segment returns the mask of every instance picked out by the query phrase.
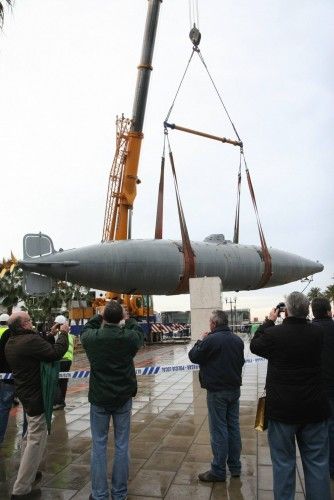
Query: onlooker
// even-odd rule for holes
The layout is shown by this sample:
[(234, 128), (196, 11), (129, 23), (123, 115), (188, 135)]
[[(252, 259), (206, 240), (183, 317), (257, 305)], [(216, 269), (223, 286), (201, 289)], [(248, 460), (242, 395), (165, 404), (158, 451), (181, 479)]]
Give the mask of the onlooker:
[(323, 344), (323, 333), (321, 329), (307, 320), (309, 309), (309, 301), (301, 292), (293, 292), (286, 299), (285, 318), (281, 325), (274, 326), (279, 313), (278, 309), (272, 309), (266, 322), (260, 326), (250, 344), (251, 352), (268, 359), (268, 367), (266, 383), (266, 408), (268, 419), (268, 438), (273, 468), (274, 496), (276, 500), (293, 500), (295, 496), (296, 464), (296, 455), (295, 438), (298, 444), (304, 471), (306, 494), (306, 499), (330, 500), (330, 488), (328, 466), (328, 432), (327, 419), (329, 415), (329, 408), (322, 379), (321, 366), (321, 356)]
[(211, 445), (213, 456), (210, 470), (198, 475), (200, 480), (205, 482), (226, 481), (226, 462), (233, 478), (241, 475), (241, 463), (240, 459), (241, 449), (241, 442), (239, 422), (239, 409), (240, 387), (242, 383), (242, 368), (244, 364), (244, 345), (242, 340), (229, 329), (227, 314), (220, 310), (213, 310), (210, 319), (210, 332), (202, 334), (202, 340), (198, 340), (188, 354), (192, 362), (200, 364), (200, 371), (199, 375), (201, 386), (207, 390), (207, 400)]
[[(53, 408), (55, 410), (62, 409), (66, 406), (66, 402), (65, 402), (68, 383), (68, 378), (59, 378), (58, 385)], [(64, 355), (60, 362), (60, 372), (66, 372), (70, 371), (71, 365), (73, 360), (74, 352), (74, 336), (69, 333), (68, 336), (68, 349)], [(57, 336), (59, 333), (60, 326), (67, 323), (66, 317), (62, 315), (58, 315), (55, 319), (53, 326), (51, 328), (51, 334)]]
[(38, 469), (46, 445), (47, 427), (44, 413), (40, 369), (40, 361), (60, 360), (68, 347), (67, 335), (69, 328), (67, 324), (61, 325), (59, 338), (53, 346), (34, 331), (29, 313), (21, 311), (11, 315), (8, 321), (8, 326), (10, 330), (10, 336), (5, 348), (5, 354), (14, 378), (16, 392), (27, 415), (28, 424), (27, 435), (27, 443), (21, 459), (17, 477), (13, 487), (12, 499), (28, 499), (33, 494), (32, 489), (41, 478), (42, 474)]
[[(8, 424), (9, 413), (13, 405), (15, 392), (14, 381), (10, 379), (0, 380), (0, 444), (3, 442)], [(9, 318), (8, 314), (4, 313), (0, 315), (0, 373), (10, 373), (11, 371), (5, 356), (5, 346), (9, 338), (9, 332), (7, 322)]]
[(90, 499), (109, 499), (107, 471), (107, 446), (110, 420), (112, 416), (114, 430), (115, 452), (112, 472), (111, 495), (113, 500), (124, 500), (127, 495), (127, 487), (129, 463), (129, 442), (132, 399), (137, 393), (137, 383), (133, 358), (143, 343), (143, 334), (135, 320), (127, 318), (123, 326), (124, 312), (122, 306), (115, 301), (111, 300), (104, 309), (103, 316), (98, 315), (89, 320), (84, 327), (81, 338), (82, 344), (87, 354), (91, 368), (88, 398), (91, 404), (90, 415), (92, 438), (91, 466), (92, 493)]
[(329, 446), (329, 467), (330, 477), (334, 480), (334, 321), (333, 323), (330, 301), (327, 299), (322, 297), (313, 298), (311, 305), (314, 318), (313, 323), (322, 327), (324, 334), (324, 342), (322, 354), (322, 371), (325, 384), (325, 388), (329, 401), (331, 413), (328, 422)]

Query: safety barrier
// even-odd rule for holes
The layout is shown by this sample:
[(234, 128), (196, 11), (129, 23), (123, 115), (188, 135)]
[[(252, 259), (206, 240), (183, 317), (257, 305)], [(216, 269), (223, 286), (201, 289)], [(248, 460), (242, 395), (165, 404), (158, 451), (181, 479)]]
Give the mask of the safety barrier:
[[(175, 373), (191, 371), (199, 371), (199, 365), (189, 363), (191, 364), (176, 365), (172, 365), (150, 366), (139, 368), (135, 368), (136, 375), (156, 375), (166, 373)], [(88, 378), (90, 375), (90, 370), (76, 370), (78, 371), (60, 372), (59, 374), (59, 378), (78, 379)], [(245, 364), (255, 363), (262, 362), (266, 361), (266, 359), (258, 357), (245, 358)], [(12, 378), (12, 373), (0, 373), (0, 380), (8, 380)]]

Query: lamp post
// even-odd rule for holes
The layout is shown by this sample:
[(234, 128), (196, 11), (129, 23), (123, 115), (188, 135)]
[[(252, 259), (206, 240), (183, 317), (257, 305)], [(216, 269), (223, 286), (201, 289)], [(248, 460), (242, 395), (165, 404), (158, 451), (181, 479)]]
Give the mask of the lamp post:
[[(231, 329), (233, 333), (236, 326), (236, 303), (237, 299), (235, 296), (234, 299), (230, 298), (231, 297), (225, 299), (226, 304), (229, 304), (230, 306), (230, 314), (231, 314), (230, 318), (231, 322)], [(233, 319), (233, 303), (234, 305), (234, 310), (235, 316)]]

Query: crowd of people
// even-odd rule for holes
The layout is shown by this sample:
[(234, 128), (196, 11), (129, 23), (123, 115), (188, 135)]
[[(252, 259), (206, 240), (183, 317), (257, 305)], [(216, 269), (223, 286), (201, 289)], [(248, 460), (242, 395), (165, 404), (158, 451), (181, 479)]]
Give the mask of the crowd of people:
[[(268, 439), (273, 469), (274, 500), (294, 500), (296, 486), (296, 441), (299, 449), (304, 472), (307, 500), (330, 500), (330, 478), (334, 479), (334, 325), (329, 301), (321, 297), (314, 299), (311, 304), (314, 320), (309, 320), (309, 300), (302, 294), (294, 291), (286, 298), (284, 319), (280, 324), (276, 324), (281, 309), (273, 308), (250, 342), (250, 351), (268, 360), (266, 384), (266, 413), (268, 420)], [(107, 448), (110, 420), (113, 424), (115, 447), (111, 481), (111, 496), (113, 500), (125, 500), (127, 496), (132, 399), (137, 394), (137, 383), (133, 358), (143, 344), (143, 333), (135, 320), (128, 317), (126, 310), (117, 301), (110, 301), (98, 314), (89, 320), (84, 327), (81, 339), (90, 364), (90, 374), (88, 398), (90, 405), (90, 421), (92, 438), (91, 455), (91, 500), (109, 499)], [(73, 357), (73, 344), (68, 323), (64, 316), (57, 316), (48, 334), (40, 335), (34, 330), (29, 313), (22, 311), (0, 316), (0, 373), (13, 373), (13, 379), (0, 379), (0, 445), (4, 440), (10, 411), (16, 394), (23, 406), (26, 422), (23, 434), (23, 451), (11, 499), (31, 499), (43, 477), (39, 468), (47, 441), (46, 405), (41, 374), (41, 365), (47, 363), (63, 371), (69, 371)], [(227, 315), (222, 310), (214, 310), (210, 316), (209, 329), (189, 350), (189, 359), (200, 366), (199, 376), (201, 387), (206, 389), (210, 439), (213, 458), (210, 469), (197, 475), (200, 482), (226, 482), (227, 468), (232, 478), (240, 477), (242, 470), (241, 455), (242, 447), (239, 418), (240, 391), (244, 361), (244, 344), (242, 339), (229, 328)], [(55, 392), (57, 398), (52, 402), (54, 410), (64, 409), (68, 379), (59, 379)]]

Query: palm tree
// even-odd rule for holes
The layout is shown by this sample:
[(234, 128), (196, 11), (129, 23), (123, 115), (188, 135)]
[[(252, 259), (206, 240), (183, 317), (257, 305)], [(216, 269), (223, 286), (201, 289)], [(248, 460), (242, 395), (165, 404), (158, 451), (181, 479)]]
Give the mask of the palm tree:
[(12, 272), (7, 271), (4, 276), (0, 279), (0, 304), (6, 308), (8, 314), (11, 314), (13, 307), (17, 306), (19, 302), (22, 302), (21, 309), (29, 312), (34, 324), (44, 324), (51, 320), (53, 316), (61, 310), (65, 310), (72, 299), (80, 301), (85, 300), (88, 304), (92, 299), (89, 289), (81, 286), (61, 281), (57, 283), (55, 287), (48, 295), (35, 297), (25, 293), (23, 289), (23, 271), (15, 266)]
[(308, 299), (311, 301), (315, 298), (323, 296), (323, 293), (322, 293), (320, 288), (318, 287), (314, 287), (310, 289), (310, 290), (307, 294)]
[[(2, 28), (4, 19), (4, 8), (3, 3), (4, 2), (0, 1), (0, 28)], [(5, 0), (8, 5), (11, 6), (13, 5), (13, 0)]]
[(333, 307), (334, 305), (334, 285), (328, 285), (324, 293), (325, 297), (333, 303)]
[(0, 304), (6, 308), (8, 314), (11, 314), (13, 307), (17, 305), (19, 301), (23, 300), (24, 294), (22, 286), (23, 271), (18, 268), (14, 268), (13, 272), (7, 272), (0, 280)]

